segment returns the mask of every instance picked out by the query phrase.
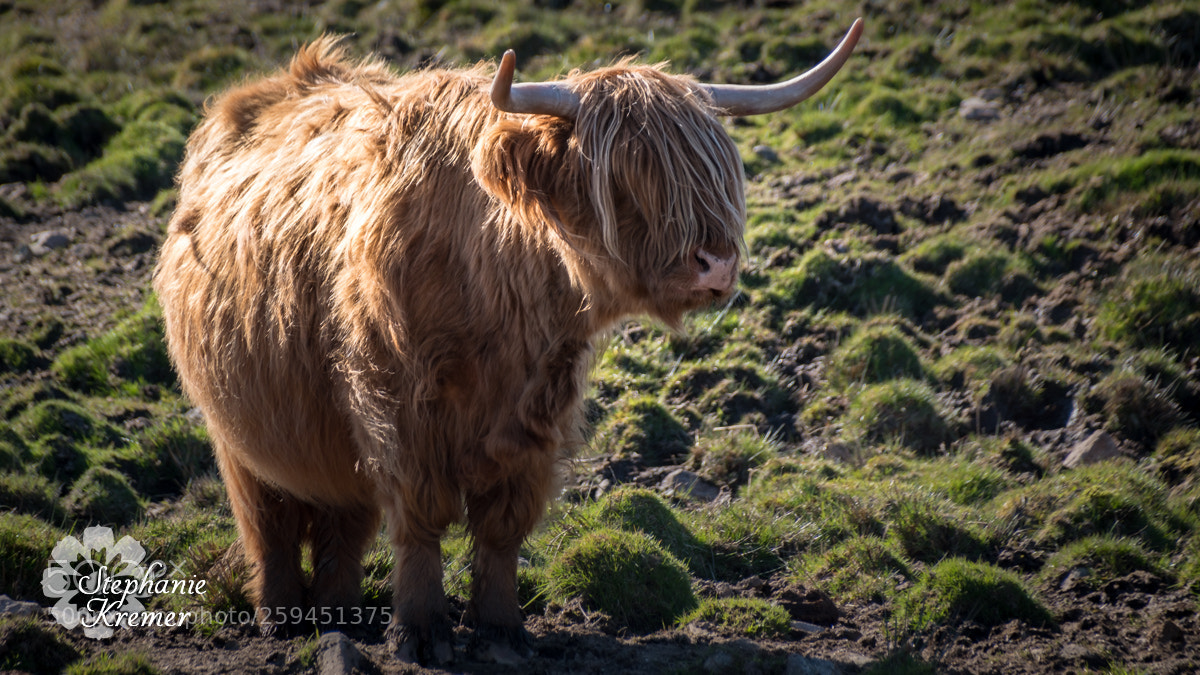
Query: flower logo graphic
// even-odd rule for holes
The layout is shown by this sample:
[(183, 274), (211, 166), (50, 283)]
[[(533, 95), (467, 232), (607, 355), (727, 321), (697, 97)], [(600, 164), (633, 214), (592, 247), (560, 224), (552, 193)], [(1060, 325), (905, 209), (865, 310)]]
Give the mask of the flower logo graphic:
[(50, 565), (43, 573), (42, 588), (46, 597), (58, 600), (50, 613), (67, 629), (82, 626), (86, 637), (99, 639), (113, 636), (114, 627), (121, 625), (121, 616), (146, 610), (141, 601), (150, 595), (142, 581), (147, 578), (147, 571), (141, 564), (147, 552), (139, 542), (126, 535), (116, 542), (110, 527), (89, 527), (84, 530), (82, 542), (73, 536), (64, 537), (52, 551)]

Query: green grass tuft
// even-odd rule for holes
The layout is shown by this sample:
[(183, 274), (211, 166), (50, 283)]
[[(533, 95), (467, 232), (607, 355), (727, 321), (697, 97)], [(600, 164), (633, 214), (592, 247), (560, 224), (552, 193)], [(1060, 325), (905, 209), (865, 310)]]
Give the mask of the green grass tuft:
[(970, 621), (992, 627), (1014, 620), (1037, 626), (1053, 625), (1054, 618), (1042, 603), (1035, 598), (1016, 574), (986, 563), (973, 562), (957, 558), (949, 558), (932, 567), (900, 601), (915, 622), (914, 628), (918, 630), (934, 626), (948, 625)]
[(252, 63), (249, 55), (242, 49), (231, 46), (217, 46), (209, 45), (187, 55), (179, 65), (172, 83), (176, 89), (196, 89), (208, 91), (227, 84), (232, 78), (246, 69)]
[(688, 462), (688, 466), (715, 483), (738, 487), (748, 482), (751, 471), (779, 454), (779, 448), (773, 437), (762, 435), (751, 429), (739, 428), (719, 431), (701, 437), (693, 448)]
[(33, 440), (47, 438), (54, 436), (62, 436), (75, 442), (107, 446), (115, 445), (121, 442), (121, 434), (114, 426), (95, 416), (83, 406), (66, 400), (51, 399), (38, 402), (26, 410), (17, 421), (17, 425), (27, 439)]
[(697, 608), (679, 620), (680, 625), (703, 621), (713, 624), (723, 631), (755, 639), (776, 639), (786, 637), (790, 631), (791, 617), (785, 609), (766, 600), (755, 598), (721, 598), (702, 600)]
[(1019, 302), (1038, 289), (1027, 265), (1022, 265), (1019, 258), (1003, 250), (970, 251), (963, 257), (950, 263), (945, 270), (942, 282), (951, 293), (971, 297), (980, 297), (998, 294), (1008, 301)]
[(69, 387), (85, 393), (108, 393), (118, 389), (135, 395), (143, 385), (172, 385), (176, 380), (170, 363), (164, 338), (160, 309), (152, 299), (139, 313), (122, 322), (112, 331), (62, 352), (52, 364), (51, 371)]
[(124, 475), (112, 469), (104, 467), (91, 467), (77, 480), (63, 500), (63, 506), (72, 515), (89, 524), (126, 525), (141, 517), (144, 509), (141, 497), (136, 493)]
[(34, 473), (0, 472), (0, 509), (10, 509), (17, 513), (24, 513), (40, 517), (47, 520), (57, 522), (63, 518), (58, 500), (60, 486), (41, 475)]
[(637, 632), (650, 632), (670, 625), (697, 606), (686, 567), (648, 535), (609, 529), (598, 529), (585, 534), (564, 551), (551, 565), (548, 571), (550, 596), (561, 604), (577, 597), (589, 609), (606, 613), (615, 620)]
[(1096, 384), (1087, 397), (1098, 405), (1103, 415), (1106, 428), (1152, 448), (1157, 440), (1184, 420), (1184, 416), (1175, 400), (1157, 382), (1129, 369), (1122, 368), (1115, 371)]
[(709, 508), (683, 513), (682, 517), (703, 547), (704, 556), (694, 555), (688, 562), (696, 576), (712, 580), (738, 581), (750, 575), (769, 575), (783, 568), (785, 551), (796, 549), (801, 545), (799, 539), (808, 535), (797, 530), (792, 520), (748, 503), (744, 500), (736, 500), (726, 507)]
[(829, 379), (832, 386), (839, 387), (860, 383), (876, 383), (899, 378), (921, 379), (925, 372), (916, 347), (909, 338), (894, 325), (886, 320), (877, 320), (864, 325), (834, 352), (829, 362)]
[(607, 494), (588, 511), (598, 525), (628, 532), (642, 533), (653, 538), (678, 559), (685, 562), (702, 555), (702, 547), (672, 509), (653, 491), (642, 488), (622, 488)]
[(963, 345), (945, 354), (930, 366), (930, 371), (937, 380), (954, 387), (967, 387), (977, 395), (982, 395), (994, 373), (1002, 369), (1013, 365), (1012, 359), (1005, 350), (989, 345)]
[(9, 424), (0, 422), (0, 470), (17, 469), (25, 466), (30, 457), (30, 450), (28, 445), (20, 435)]
[(861, 316), (883, 313), (898, 313), (908, 319), (919, 319), (942, 301), (928, 282), (906, 270), (890, 257), (879, 253), (858, 253), (836, 254), (824, 247), (817, 247), (808, 252), (792, 266), (773, 274), (772, 283), (759, 295), (761, 303), (781, 312), (810, 306), (849, 312)]
[[(53, 548), (64, 534), (34, 516), (0, 512), (0, 587), (11, 597), (42, 602), (46, 600), (41, 587), (42, 575), (46, 568)], [(0, 639), (0, 646), (5, 642)]]
[(36, 440), (31, 449), (31, 465), (41, 474), (49, 479), (67, 484), (73, 483), (94, 463), (95, 450), (62, 434), (53, 434)]
[(640, 396), (618, 402), (593, 441), (593, 445), (602, 450), (621, 456), (627, 456), (637, 453), (650, 465), (661, 465), (674, 463), (685, 459), (693, 440), (686, 427), (656, 398), (649, 396)]
[(900, 379), (869, 386), (861, 391), (852, 401), (844, 418), (847, 432), (852, 438), (871, 443), (896, 442), (923, 453), (932, 453), (952, 438), (952, 425), (932, 389), (924, 383), (909, 379)]
[(135, 460), (122, 466), (130, 475), (139, 492), (151, 496), (179, 496), (191, 481), (213, 472), (215, 468), (212, 446), (205, 428), (177, 416), (168, 418), (149, 428), (137, 437), (137, 449), (132, 454)]
[(1197, 518), (1182, 505), (1171, 498), (1165, 484), (1146, 468), (1136, 466), (1126, 461), (1112, 461), (1074, 469), (1000, 495), (996, 514), (1000, 520), (1012, 520), (1014, 526), (1031, 531), (1033, 541), (1044, 546), (1061, 546), (1078, 539), (1096, 535), (1108, 535), (1136, 538), (1151, 550), (1162, 551), (1176, 545), (1180, 536), (1195, 529)]
[(1200, 428), (1192, 427), (1177, 427), (1166, 434), (1160, 439), (1155, 450), (1155, 457), (1158, 462), (1158, 471), (1166, 482), (1172, 485), (1193, 482), (1200, 474)]
[(1087, 182), (1087, 187), (1078, 195), (1077, 205), (1085, 211), (1095, 211), (1115, 200), (1119, 195), (1142, 193), (1164, 182), (1200, 179), (1200, 153), (1182, 149), (1160, 150), (1156, 149), (1128, 158), (1089, 165), (1079, 168), (1080, 175), (1099, 176)]
[(1194, 353), (1200, 341), (1200, 266), (1191, 258), (1172, 254), (1150, 253), (1141, 256), (1125, 267), (1118, 279), (1114, 281), (1096, 319), (1100, 331), (1107, 337), (1141, 347), (1163, 346), (1184, 353)]
[(61, 635), (57, 627), (46, 624), (37, 617), (0, 617), (0, 670), (7, 672), (54, 673), (61, 672), (70, 664), (80, 658), (80, 654), (72, 644)]
[(55, 198), (64, 208), (77, 209), (85, 205), (106, 202), (119, 204), (129, 200), (152, 198), (159, 190), (172, 185), (175, 172), (182, 157), (185, 141), (183, 133), (169, 123), (158, 121), (136, 121), (129, 124), (106, 145), (102, 156), (65, 176), (55, 187)]
[(895, 541), (909, 558), (931, 564), (949, 555), (977, 560), (989, 550), (986, 533), (980, 532), (963, 513), (931, 493), (913, 492), (888, 501), (884, 509), (883, 517), (887, 525), (887, 535), (889, 539)]
[(883, 602), (892, 597), (898, 580), (911, 579), (913, 574), (910, 564), (895, 543), (873, 535), (862, 535), (849, 538), (820, 553), (804, 553), (799, 556), (799, 564), (792, 577), (810, 585), (816, 584), (841, 601), (864, 601)]
[(910, 248), (901, 256), (901, 260), (917, 271), (940, 276), (945, 272), (947, 267), (964, 256), (970, 247), (970, 242), (964, 237), (956, 234), (948, 233), (926, 238)]
[(32, 369), (36, 364), (37, 349), (23, 340), (7, 338), (0, 338), (0, 374), (25, 372)]
[(1090, 587), (1097, 588), (1108, 582), (1136, 571), (1144, 571), (1162, 576), (1164, 570), (1138, 540), (1107, 535), (1097, 535), (1074, 541), (1055, 552), (1049, 559), (1038, 575), (1044, 583), (1059, 584), (1066, 575), (1072, 572), (1081, 573)]
[(739, 358), (727, 356), (720, 361), (732, 361), (728, 363), (704, 361), (683, 369), (666, 381), (665, 399), (673, 405), (694, 404), (695, 410), (716, 425), (753, 424), (761, 429), (791, 407), (788, 394), (779, 384), (777, 378), (753, 364), (753, 358)]

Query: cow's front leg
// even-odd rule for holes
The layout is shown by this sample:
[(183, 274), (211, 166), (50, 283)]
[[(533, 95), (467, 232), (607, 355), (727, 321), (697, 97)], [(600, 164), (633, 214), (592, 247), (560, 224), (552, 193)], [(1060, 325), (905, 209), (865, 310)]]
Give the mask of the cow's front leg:
[(543, 515), (553, 482), (552, 461), (533, 459), (520, 476), (511, 477), (483, 492), (467, 495), (467, 519), (473, 539), (473, 552), (471, 598), (466, 619), (476, 629), (471, 649), (478, 657), (502, 663), (517, 663), (532, 654), (531, 640), (524, 626), (524, 616), (517, 597), (517, 565), (520, 545)]
[[(447, 664), (453, 660), (453, 634), (448, 614), (449, 606), (443, 589), (440, 539), (447, 526), (458, 517), (457, 493), (453, 499), (435, 499), (422, 503), (421, 499), (430, 495), (418, 495), (415, 490), (392, 499), (388, 509), (389, 530), (395, 556), (393, 579), (394, 596), (393, 603), (394, 614), (387, 632), (388, 639), (397, 657), (403, 661), (425, 665)], [(448, 502), (446, 508), (438, 509), (436, 504)]]

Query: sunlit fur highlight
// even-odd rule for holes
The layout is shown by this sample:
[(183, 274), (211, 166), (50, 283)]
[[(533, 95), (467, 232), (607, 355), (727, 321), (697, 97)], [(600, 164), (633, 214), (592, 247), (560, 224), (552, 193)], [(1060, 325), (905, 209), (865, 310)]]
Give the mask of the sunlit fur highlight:
[[(179, 180), (179, 198), (155, 277), (172, 358), (188, 396), (203, 410), (253, 574), (251, 589), (259, 607), (356, 605), (362, 575), (361, 558), (385, 513), (395, 553), (395, 635), (433, 641), (448, 636), (447, 602), (441, 587), (439, 540), (449, 525), (464, 518), (476, 544), (469, 621), (511, 634), (522, 630), (515, 583), (517, 549), (546, 509), (561, 453), (580, 443), (581, 410), (594, 339), (629, 314), (649, 313), (675, 325), (683, 313), (721, 298), (694, 290), (696, 246), (731, 256), (742, 247), (744, 183), (736, 150), (693, 81), (629, 63), (567, 78), (584, 99), (579, 120), (500, 114), (487, 99), (489, 67), (421, 71), (398, 77), (378, 61), (350, 62), (332, 38), (302, 48), (287, 71), (236, 88), (215, 99), (189, 141)], [(313, 577), (303, 577), (300, 561), (303, 546), (311, 548)]]

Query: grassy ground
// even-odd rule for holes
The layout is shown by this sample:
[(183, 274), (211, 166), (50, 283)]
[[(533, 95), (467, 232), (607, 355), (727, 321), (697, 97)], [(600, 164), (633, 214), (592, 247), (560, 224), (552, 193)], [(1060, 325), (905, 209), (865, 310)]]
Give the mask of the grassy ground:
[[(1200, 504), (1200, 109), (1200, 7), (1188, 2), (869, 2), (752, 3), (672, 2), (313, 2), (0, 0), (0, 275), (0, 592), (42, 602), (41, 575), (54, 542), (90, 524), (109, 524), (213, 583), (209, 609), (245, 608), (241, 571), (226, 553), (236, 537), (205, 432), (171, 373), (146, 276), (173, 201), (172, 176), (207, 95), (286, 61), (297, 45), (327, 31), (347, 33), (355, 52), (380, 52), (400, 70), (434, 64), (465, 64), (516, 48), (522, 77), (543, 78), (632, 54), (714, 82), (771, 82), (819, 60), (857, 15), (868, 22), (856, 56), (820, 96), (784, 113), (727, 121), (749, 175), (748, 262), (736, 302), (690, 318), (685, 335), (633, 320), (614, 336), (593, 371), (591, 441), (563, 500), (524, 549), (520, 588), (537, 635), (587, 626), (632, 640), (660, 629), (702, 638), (677, 668), (709, 667), (719, 637), (744, 636), (766, 646), (741, 666), (781, 671), (789, 651), (821, 650), (849, 670), (1015, 672), (1070, 668), (1095, 672), (1183, 672), (1195, 666)], [(11, 619), (1, 622), (0, 668), (57, 669), (70, 662), (74, 672), (152, 672), (157, 655), (150, 646), (116, 661), (90, 655), (88, 642), (63, 661), (54, 628)], [(469, 585), (468, 541), (458, 532), (444, 544), (447, 588), (460, 599)], [(388, 603), (391, 557), (382, 541), (367, 557), (366, 603)], [(1112, 438), (1119, 456), (1092, 465), (1063, 466), (1069, 452), (1098, 432)], [(691, 470), (722, 492), (712, 503), (662, 484), (674, 467)], [(42, 254), (27, 237), (57, 227), (70, 229), (75, 244)], [(795, 627), (796, 620), (829, 627), (824, 636), (859, 634), (830, 647)], [(284, 671), (312, 665), (312, 645), (296, 645), (280, 666)], [(842, 616), (813, 614), (804, 593), (837, 607)], [(868, 665), (836, 658), (847, 650), (868, 654)], [(201, 626), (186, 639), (208, 639), (218, 628)]]

